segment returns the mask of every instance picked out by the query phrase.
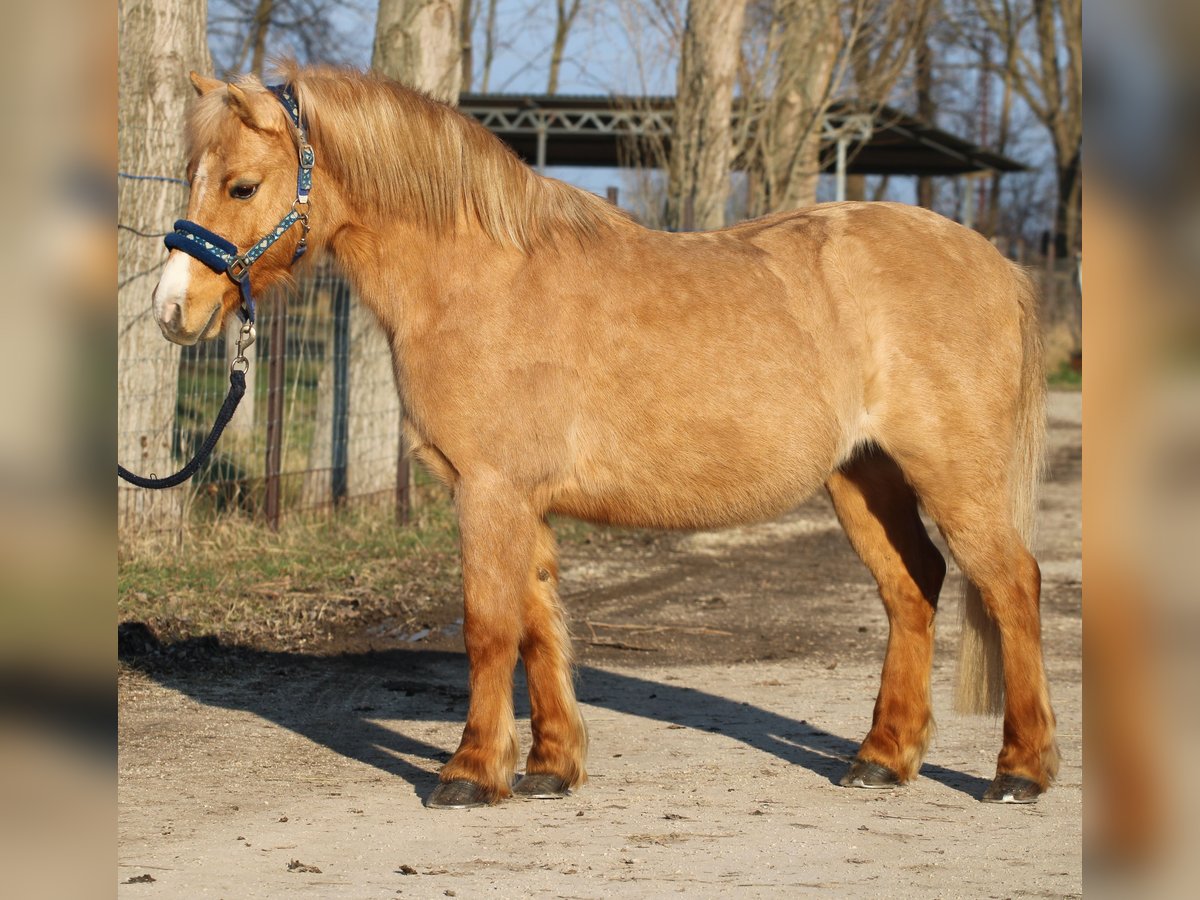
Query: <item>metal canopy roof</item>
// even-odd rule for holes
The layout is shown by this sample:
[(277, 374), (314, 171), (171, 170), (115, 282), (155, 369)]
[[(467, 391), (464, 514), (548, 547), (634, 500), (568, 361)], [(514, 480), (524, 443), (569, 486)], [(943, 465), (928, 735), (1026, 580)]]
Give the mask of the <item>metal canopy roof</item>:
[[(675, 102), (673, 97), (569, 96), (559, 95), (462, 94), (458, 109), (480, 121), (530, 164), (595, 167), (627, 167), (629, 144), (622, 139), (637, 135), (659, 135), (669, 147)], [(987, 171), (1010, 172), (1025, 170), (1026, 166), (1006, 156), (994, 153), (891, 107), (877, 108), (873, 114), (861, 112), (852, 102), (838, 102), (831, 107), (824, 124), (824, 169), (834, 170), (838, 139), (848, 142), (847, 173), (854, 174), (903, 175), (960, 175)]]

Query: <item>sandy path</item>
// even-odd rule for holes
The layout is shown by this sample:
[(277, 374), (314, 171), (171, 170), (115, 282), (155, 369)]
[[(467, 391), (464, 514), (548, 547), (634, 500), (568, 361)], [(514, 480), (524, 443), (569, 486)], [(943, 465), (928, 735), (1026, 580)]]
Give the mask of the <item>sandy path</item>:
[[(643, 566), (630, 565), (628, 596), (650, 583), (655, 608), (679, 621), (671, 589), (699, 598), (719, 593), (724, 598), (718, 631), (733, 631), (740, 622), (737, 639), (698, 635), (714, 649), (707, 663), (687, 664), (693, 646), (676, 647), (669, 630), (646, 632), (636, 640), (655, 652), (584, 650), (579, 685), (592, 742), (591, 784), (564, 801), (512, 802), (492, 809), (439, 813), (421, 807), (439, 765), (456, 744), (465, 707), (465, 664), (450, 638), (427, 647), (380, 647), (377, 651), (326, 657), (208, 648), (202, 660), (150, 667), (151, 674), (126, 671), (121, 677), (119, 881), (149, 873), (155, 882), (120, 886), (121, 897), (776, 896), (823, 891), (833, 896), (965, 897), (1073, 896), (1081, 892), (1081, 661), (1078, 456), (1079, 395), (1055, 395), (1052, 406), (1053, 479), (1044, 493), (1042, 557), (1045, 578), (1044, 632), (1064, 763), (1059, 784), (1034, 807), (995, 807), (976, 802), (992, 773), (1000, 738), (999, 722), (951, 713), (952, 652), (956, 628), (951, 590), (940, 630), (934, 676), (938, 733), (920, 779), (900, 791), (865, 792), (835, 786), (868, 723), (882, 657), (882, 615), (864, 573), (847, 564), (824, 572), (817, 598), (851, 598), (849, 627), (845, 608), (819, 603), (804, 612), (809, 637), (767, 663), (722, 660), (722, 641), (746, 654), (745, 631), (762, 627), (762, 620), (742, 613), (737, 593), (713, 587), (731, 565), (709, 566), (713, 554), (732, 565), (740, 580), (770, 594), (776, 567), (770, 549), (789, 542), (796, 547), (827, 539), (827, 509), (807, 506), (778, 525), (732, 533), (727, 542), (708, 536), (679, 539), (664, 563), (663, 553), (652, 547)], [(564, 584), (581, 583), (575, 616), (610, 621), (621, 593), (622, 567), (609, 565), (594, 598), (588, 594), (592, 561), (568, 559)], [(680, 580), (660, 577), (673, 564), (690, 574)], [(321, 871), (289, 871), (293, 859)]]

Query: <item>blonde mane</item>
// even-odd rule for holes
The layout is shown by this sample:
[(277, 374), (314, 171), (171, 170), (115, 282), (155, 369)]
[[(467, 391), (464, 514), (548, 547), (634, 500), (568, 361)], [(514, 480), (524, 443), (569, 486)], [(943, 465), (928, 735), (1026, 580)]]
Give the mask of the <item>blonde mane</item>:
[[(608, 202), (584, 190), (538, 175), (487, 129), (450, 106), (381, 76), (332, 66), (302, 68), (286, 62), (280, 66), (281, 77), (295, 89), (317, 159), (316, 177), (333, 177), (358, 213), (375, 220), (410, 218), (440, 233), (450, 232), (463, 215), (474, 219), (491, 239), (526, 251), (566, 236), (585, 242), (627, 216)], [(197, 101), (188, 124), (193, 161), (203, 149), (223, 140), (237, 123), (220, 98), (209, 94)], [(237, 83), (246, 93), (266, 91), (252, 75)]]

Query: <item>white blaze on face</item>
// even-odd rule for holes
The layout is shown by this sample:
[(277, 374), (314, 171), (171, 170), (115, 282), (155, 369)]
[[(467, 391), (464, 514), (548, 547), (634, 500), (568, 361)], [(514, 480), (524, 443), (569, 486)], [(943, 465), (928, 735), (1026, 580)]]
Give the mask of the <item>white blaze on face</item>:
[[(160, 328), (168, 335), (181, 327), (185, 315), (191, 268), (194, 258), (180, 250), (172, 250), (153, 294), (153, 311)], [(192, 197), (202, 196), (207, 178), (206, 159), (202, 159), (193, 180)]]

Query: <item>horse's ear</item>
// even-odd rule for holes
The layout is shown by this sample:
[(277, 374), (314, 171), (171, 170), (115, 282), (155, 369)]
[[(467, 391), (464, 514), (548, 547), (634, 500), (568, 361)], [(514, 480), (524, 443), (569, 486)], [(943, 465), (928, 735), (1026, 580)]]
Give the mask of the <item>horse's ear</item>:
[(189, 78), (198, 96), (202, 96), (212, 91), (224, 86), (224, 82), (216, 79), (206, 77), (192, 70), (189, 74)]
[(254, 128), (258, 127), (252, 107), (248, 97), (237, 85), (228, 84), (229, 106), (246, 124)]

